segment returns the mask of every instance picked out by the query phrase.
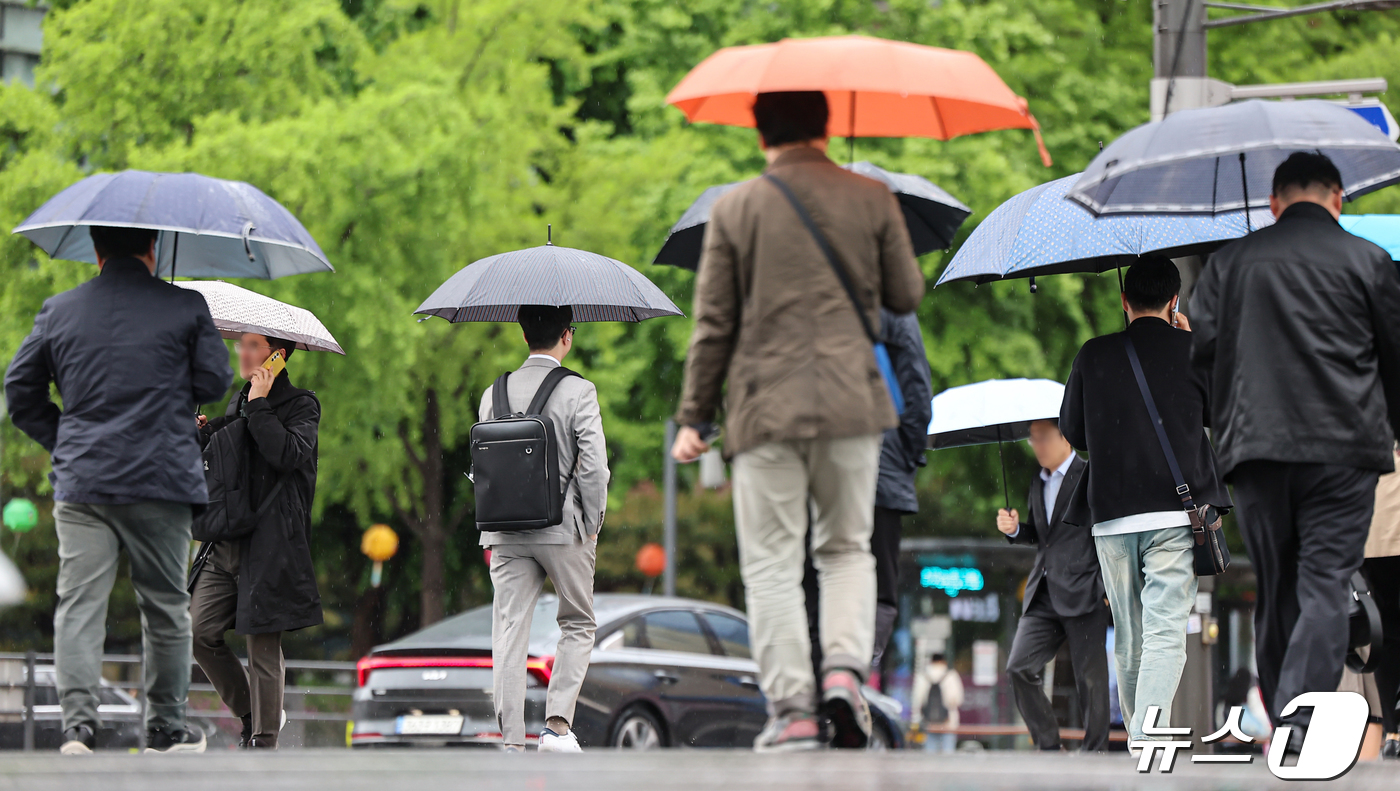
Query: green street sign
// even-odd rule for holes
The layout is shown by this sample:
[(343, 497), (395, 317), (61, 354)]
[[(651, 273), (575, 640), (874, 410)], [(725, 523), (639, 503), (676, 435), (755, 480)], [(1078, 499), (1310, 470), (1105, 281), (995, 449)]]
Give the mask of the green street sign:
[(37, 510), (32, 501), (24, 498), (13, 498), (3, 507), (3, 524), (13, 532), (22, 533), (32, 530), (37, 524)]

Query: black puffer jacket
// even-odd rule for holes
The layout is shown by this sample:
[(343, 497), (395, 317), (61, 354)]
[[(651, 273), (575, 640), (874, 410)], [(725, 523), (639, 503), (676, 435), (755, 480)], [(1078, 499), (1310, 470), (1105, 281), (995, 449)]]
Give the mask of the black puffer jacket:
[[(275, 379), (268, 397), (247, 401), (248, 385), (231, 401), (225, 416), (211, 420), (201, 432), (202, 443), (232, 420), (245, 419), (255, 449), (251, 459), (251, 498), (256, 507), (261, 505), (280, 476), (289, 476), (266, 517), (249, 536), (242, 538), (235, 631), (244, 635), (294, 630), (322, 623), (322, 611), (309, 544), (317, 466), (319, 403), (312, 392), (293, 387), (285, 371)], [(197, 557), (191, 579), (198, 574), (211, 545), (204, 545)]]
[(1223, 248), (1211, 257), (1190, 300), (1194, 364), (1212, 384), (1213, 427), (1223, 475), (1247, 460), (1333, 464), (1388, 472), (1394, 468), (1392, 431), (1400, 417), (1400, 281), (1395, 264), (1381, 247), (1346, 232), (1323, 206), (1299, 202), (1287, 208), (1275, 223)]

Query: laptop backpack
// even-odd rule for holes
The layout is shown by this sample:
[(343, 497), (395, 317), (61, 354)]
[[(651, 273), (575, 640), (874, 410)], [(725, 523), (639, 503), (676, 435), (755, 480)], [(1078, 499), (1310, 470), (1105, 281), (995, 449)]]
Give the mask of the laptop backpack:
[(541, 413), (551, 394), (562, 379), (580, 374), (561, 366), (549, 372), (541, 383), (525, 413), (510, 413), (507, 385), (509, 373), (502, 374), (493, 385), (492, 408), (493, 418), (473, 425), (470, 433), (471, 475), (475, 490), (476, 522), (478, 530), (493, 532), (541, 529), (562, 523), (564, 496), (571, 479), (561, 480), (556, 425)]

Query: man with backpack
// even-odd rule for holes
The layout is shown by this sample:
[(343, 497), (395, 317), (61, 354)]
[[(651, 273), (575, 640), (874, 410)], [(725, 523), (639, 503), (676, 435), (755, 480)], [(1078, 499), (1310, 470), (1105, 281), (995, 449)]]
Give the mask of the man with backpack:
[[(576, 701), (587, 670), (594, 639), (593, 587), (597, 540), (604, 519), (609, 471), (596, 386), (561, 365), (573, 346), (572, 307), (520, 306), (517, 317), (530, 353), (518, 370), (505, 375), (483, 394), (479, 423), (473, 431), (473, 474), (476, 485), (478, 527), (483, 529), (480, 544), (490, 550), (490, 573), (494, 591), (492, 642), (494, 701), (505, 751), (522, 752), (526, 739), (524, 717), (527, 666), (532, 616), (546, 578), (552, 581), (559, 603), (557, 619), (561, 634), (555, 653), (546, 702), (546, 726), (539, 736), (539, 752), (582, 752), (577, 737), (571, 730)], [(536, 492), (528, 475), (506, 480), (503, 488), (496, 459), (506, 450), (478, 440), (478, 429), (513, 415), (536, 417), (550, 426), (557, 457), (557, 478), (546, 473), (542, 482), (564, 494), (558, 522), (544, 518), (522, 529), (490, 529), (511, 525), (503, 519), (495, 521), (499, 503), (524, 495), (526, 511), (537, 501), (554, 498), (547, 491)]]
[[(198, 404), (222, 398), (232, 379), (227, 352), (202, 296), (155, 279), (154, 230), (93, 226), (90, 231), (100, 274), (83, 284), (47, 300), (5, 374), (5, 389), (12, 423), (51, 453), (55, 528), (59, 546), (54, 642), (58, 694), (63, 713), (63, 754), (91, 754), (101, 727), (99, 693), (108, 601), (124, 548), (140, 613), (145, 656), (146, 750), (158, 752), (203, 752), (205, 735), (186, 726), (185, 713), (190, 673), (191, 636), (185, 576), (193, 511), (206, 505), (207, 493), (192, 416)], [(49, 396), (55, 383), (62, 397), (61, 409)]]
[[(282, 721), (285, 672), (281, 633), (322, 624), (322, 611), (309, 544), (317, 465), (320, 404), (313, 392), (293, 387), (285, 368), (276, 373), (266, 364), (291, 358), (295, 343), (247, 332), (235, 345), (245, 386), (230, 402), (224, 416), (209, 420), (197, 417), (211, 489), (210, 507), (195, 523), (195, 537), (204, 539), (190, 574), (194, 657), (229, 709), (242, 719), (241, 748), (276, 749)], [(247, 637), (248, 671), (224, 639), (229, 628)]]
[[(960, 724), (959, 709), (963, 702), (965, 693), (959, 674), (948, 663), (942, 652), (932, 654), (927, 665), (916, 674), (913, 684), (911, 701), (914, 705), (912, 723), (915, 727), (925, 730), (925, 750), (932, 752), (954, 752), (957, 744), (957, 734), (955, 730)], [(932, 728), (947, 728), (949, 731), (928, 732)]]

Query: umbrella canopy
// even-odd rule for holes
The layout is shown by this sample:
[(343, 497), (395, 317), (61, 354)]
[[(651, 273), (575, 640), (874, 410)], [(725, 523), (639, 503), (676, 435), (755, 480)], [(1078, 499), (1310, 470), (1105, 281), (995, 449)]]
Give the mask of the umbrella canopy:
[(1067, 196), (1097, 215), (1149, 213), (1214, 213), (1268, 205), (1274, 170), (1295, 151), (1317, 151), (1330, 157), (1340, 171), (1346, 196), (1349, 200), (1400, 181), (1400, 147), (1367, 121), (1342, 106), (1319, 100), (1280, 102), (1253, 100), (1219, 107), (1184, 110), (1131, 130), (1103, 150), (1088, 166)]
[(1354, 234), (1371, 241), (1385, 249), (1395, 261), (1400, 261), (1400, 215), (1375, 215), (1343, 215), (1338, 219), (1343, 228)]
[(776, 43), (730, 47), (719, 50), (689, 72), (665, 99), (682, 111), (690, 121), (754, 127), (752, 104), (757, 93), (785, 91), (824, 91), (830, 107), (829, 135), (845, 137), (926, 137), (945, 140), (962, 135), (1002, 129), (1023, 128), (1033, 130), (1045, 165), (1052, 164), (1026, 100), (1016, 95), (980, 57), (973, 53), (853, 35), (802, 39), (784, 39)]
[(1061, 384), (1048, 379), (1021, 379), (990, 380), (949, 389), (935, 396), (932, 401), (933, 416), (928, 428), (929, 448), (938, 449), (1025, 439), (1029, 436), (1029, 424), (1035, 420), (1058, 419), (1065, 387)]
[(157, 247), (157, 276), (254, 278), (269, 279), (310, 272), (335, 271), (313, 238), (290, 212), (251, 184), (207, 177), (193, 173), (158, 173), (131, 170), (90, 176), (62, 190), (15, 228), (54, 258), (97, 263), (87, 226), (96, 225), (153, 229), (161, 232)]
[[(1035, 186), (1000, 205), (977, 226), (942, 273), (935, 286), (966, 279), (980, 284), (994, 280), (1075, 272), (1097, 273), (1133, 263), (1142, 254), (1159, 253), (1174, 257), (1205, 253), (1248, 232), (1242, 211), (1215, 215), (1134, 215), (1097, 218), (1063, 197), (1080, 178), (1078, 174)], [(1268, 209), (1251, 210), (1253, 229), (1274, 222)]]
[(612, 321), (637, 322), (655, 317), (684, 315), (656, 286), (635, 269), (619, 261), (586, 251), (549, 244), (501, 254), (475, 261), (452, 276), (418, 307), (415, 313), (441, 317), (453, 322), (515, 322), (520, 305), (571, 305), (575, 322)]
[[(971, 214), (971, 210), (946, 191), (921, 176), (887, 171), (868, 162), (863, 161), (841, 167), (885, 184), (898, 199), (917, 255), (949, 247), (961, 223)], [(685, 212), (673, 227), (653, 263), (666, 264), (693, 270), (697, 269), (702, 248), (704, 229), (714, 205), (720, 197), (749, 180), (707, 188)]]
[(205, 297), (216, 327), (225, 339), (236, 339), (249, 332), (295, 342), (296, 349), (315, 351), (328, 351), (343, 355), (344, 351), (320, 321), (308, 310), (287, 304), (267, 296), (222, 281), (188, 281), (175, 283), (181, 287), (198, 292)]

